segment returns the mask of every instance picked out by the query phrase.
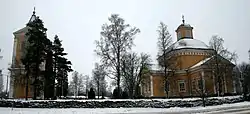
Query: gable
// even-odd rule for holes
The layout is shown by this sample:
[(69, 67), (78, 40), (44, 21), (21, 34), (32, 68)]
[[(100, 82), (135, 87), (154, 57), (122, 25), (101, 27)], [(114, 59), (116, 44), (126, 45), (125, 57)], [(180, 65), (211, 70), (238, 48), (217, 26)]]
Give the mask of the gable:
[(219, 64), (223, 64), (235, 66), (232, 62), (219, 55), (215, 56), (214, 56), (204, 64), (216, 63), (216, 58), (214, 57), (217, 57), (217, 60)]
[(232, 62), (219, 55), (215, 56), (216, 55), (209, 57), (199, 62), (191, 67), (189, 68), (194, 68), (206, 65), (211, 65), (216, 64), (216, 58), (214, 57), (217, 57), (217, 60), (218, 64), (223, 65), (235, 66)]
[(27, 26), (23, 28), (18, 30), (12, 34), (15, 34), (13, 35), (17, 34), (24, 33), (28, 32), (28, 27)]

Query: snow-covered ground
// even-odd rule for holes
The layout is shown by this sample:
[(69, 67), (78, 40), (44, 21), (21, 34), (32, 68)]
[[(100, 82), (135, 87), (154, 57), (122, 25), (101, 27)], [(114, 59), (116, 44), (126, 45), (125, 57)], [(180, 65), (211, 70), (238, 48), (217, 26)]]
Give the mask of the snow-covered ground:
[(187, 108), (97, 108), (93, 109), (87, 108), (77, 108), (55, 109), (51, 109), (31, 108), (0, 108), (0, 114), (98, 114), (117, 113), (142, 113), (140, 114), (151, 113), (153, 114), (158, 113), (200, 113), (217, 112), (221, 113), (219, 111), (232, 109), (243, 108), (249, 108), (250, 110), (250, 102), (240, 102), (242, 103), (226, 104), (225, 104), (217, 106), (199, 107)]

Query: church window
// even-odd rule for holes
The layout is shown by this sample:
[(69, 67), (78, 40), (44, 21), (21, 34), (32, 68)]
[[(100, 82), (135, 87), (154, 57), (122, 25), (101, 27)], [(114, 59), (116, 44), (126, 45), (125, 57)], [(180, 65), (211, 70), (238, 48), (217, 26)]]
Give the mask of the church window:
[(186, 91), (185, 82), (184, 80), (179, 80), (178, 84), (179, 86), (179, 91), (181, 92), (185, 92)]

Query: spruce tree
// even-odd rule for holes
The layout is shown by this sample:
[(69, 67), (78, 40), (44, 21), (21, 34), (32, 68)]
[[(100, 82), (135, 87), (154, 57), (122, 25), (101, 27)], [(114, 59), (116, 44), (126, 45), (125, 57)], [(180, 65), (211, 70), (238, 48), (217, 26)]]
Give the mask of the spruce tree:
[(66, 96), (68, 91), (68, 72), (74, 71), (71, 68), (71, 62), (64, 57), (64, 56), (68, 54), (64, 52), (64, 48), (63, 48), (61, 43), (62, 41), (58, 38), (57, 34), (54, 39), (53, 45), (53, 49), (52, 47), (54, 53), (53, 56), (54, 62), (54, 66), (55, 78), (57, 81), (56, 87), (57, 89), (57, 96)]
[(46, 61), (45, 67), (44, 78), (44, 99), (53, 99), (54, 97), (55, 80), (55, 73), (53, 71), (53, 57), (52, 46), (52, 42), (49, 42), (49, 44), (46, 49), (46, 59), (45, 57)]
[[(46, 33), (47, 29), (44, 27), (43, 22), (38, 16), (36, 19), (31, 22), (30, 21), (27, 25), (29, 28), (27, 33), (26, 34), (27, 38), (28, 36), (28, 41), (26, 51), (27, 52), (24, 57), (23, 60), (27, 72), (26, 72), (27, 79), (29, 76), (29, 69), (31, 73), (31, 78), (34, 80), (32, 84), (33, 86), (33, 99), (36, 99), (38, 94), (39, 94), (39, 91), (43, 84), (42, 78), (38, 78), (41, 77), (41, 71), (40, 67), (41, 63), (45, 61), (46, 53), (46, 48), (49, 42), (50, 42), (46, 35)], [(26, 89), (27, 91), (27, 88)]]

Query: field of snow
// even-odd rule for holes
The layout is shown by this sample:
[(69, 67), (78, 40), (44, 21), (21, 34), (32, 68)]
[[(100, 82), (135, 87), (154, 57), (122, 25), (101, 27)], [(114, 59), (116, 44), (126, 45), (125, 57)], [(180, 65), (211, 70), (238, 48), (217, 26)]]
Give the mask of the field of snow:
[(0, 114), (98, 114), (117, 113), (135, 113), (139, 114), (140, 113), (142, 114), (149, 113), (147, 114), (151, 113), (155, 114), (156, 113), (202, 113), (214, 111), (226, 110), (236, 108), (234, 109), (241, 108), (250, 108), (250, 102), (243, 102), (239, 103), (229, 104), (225, 104), (218, 106), (199, 107), (187, 108), (97, 108), (93, 109), (89, 108), (78, 108), (56, 109), (51, 109), (31, 108), (0, 108)]

